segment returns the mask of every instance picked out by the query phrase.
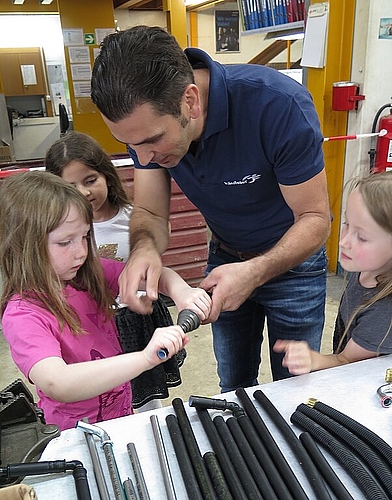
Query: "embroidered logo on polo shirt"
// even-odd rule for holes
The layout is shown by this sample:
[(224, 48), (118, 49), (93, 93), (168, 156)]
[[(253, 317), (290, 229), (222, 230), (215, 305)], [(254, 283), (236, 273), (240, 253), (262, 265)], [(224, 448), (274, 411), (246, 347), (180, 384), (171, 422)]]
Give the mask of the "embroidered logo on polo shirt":
[(228, 186), (232, 185), (236, 185), (251, 184), (255, 182), (261, 178), (261, 174), (250, 174), (252, 175), (247, 175), (242, 178), (242, 180), (232, 181), (224, 181), (224, 185), (228, 185)]

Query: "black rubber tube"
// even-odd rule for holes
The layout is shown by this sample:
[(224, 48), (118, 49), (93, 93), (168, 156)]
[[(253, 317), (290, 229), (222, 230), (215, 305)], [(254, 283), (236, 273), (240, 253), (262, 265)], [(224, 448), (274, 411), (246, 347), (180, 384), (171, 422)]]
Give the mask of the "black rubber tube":
[(197, 442), (187, 415), (185, 409), (182, 399), (176, 397), (171, 403), (176, 414), (178, 423), (181, 430), (191, 463), (201, 491), (202, 495), (205, 500), (215, 500), (216, 498), (212, 483), (209, 476), (198, 446)]
[(88, 483), (87, 477), (87, 473), (86, 469), (81, 465), (83, 464), (78, 464), (73, 471), (73, 475), (75, 484), (76, 491), (78, 500), (91, 500), (91, 496)]
[(311, 434), (314, 439), (325, 447), (336, 459), (351, 476), (358, 485), (364, 494), (366, 499), (371, 500), (388, 500), (388, 498), (373, 477), (365, 468), (361, 462), (356, 458), (354, 454), (343, 445), (328, 432), (301, 412), (295, 411), (291, 416), (291, 422)]
[(224, 446), (215, 426), (207, 409), (196, 408), (197, 413), (214, 452), (218, 461), (232, 495), (235, 500), (247, 500), (247, 497), (238, 477), (237, 473)]
[(236, 416), (238, 422), (243, 432), (246, 437), (266, 475), (269, 479), (277, 497), (280, 500), (293, 500), (292, 496), (269, 454), (247, 415), (243, 411), (243, 414)]
[(200, 490), (198, 482), (192, 466), (184, 440), (176, 416), (170, 413), (166, 418), (166, 422), (173, 445), (184, 483), (189, 497), (193, 500), (202, 500), (203, 496)]
[(238, 422), (234, 417), (230, 417), (225, 421), (243, 457), (254, 480), (259, 490), (266, 499), (271, 500), (279, 500), (268, 478), (260, 464)]
[(283, 436), (297, 458), (299, 466), (302, 466), (304, 474), (316, 495), (318, 500), (331, 500), (331, 497), (321, 475), (296, 435), (292, 429), (277, 409), (265, 394), (260, 390), (256, 390), (253, 394), (254, 398), (259, 402), (262, 407), (270, 417)]
[(272, 436), (253, 403), (246, 392), (243, 388), (240, 388), (235, 391), (237, 396), (241, 402), (244, 409), (255, 428), (261, 440), (264, 444), (287, 486), (292, 495), (295, 500), (309, 500), (309, 499), (298, 480), (282, 453)]
[(354, 500), (353, 498), (336, 474), (329, 463), (324, 456), (312, 437), (307, 431), (300, 434), (299, 438), (309, 455), (320, 472), (333, 493), (340, 500)]
[(369, 468), (388, 494), (392, 499), (392, 478), (391, 471), (383, 459), (369, 446), (354, 434), (339, 423), (327, 416), (310, 407), (305, 404), (300, 404), (296, 410), (306, 415), (334, 436), (348, 445), (362, 460)]
[(214, 452), (208, 451), (203, 455), (203, 459), (205, 463), (211, 479), (214, 486), (215, 491), (219, 500), (233, 500), (233, 499), (222, 471), (219, 465), (219, 463)]
[(238, 476), (249, 500), (263, 500), (263, 497), (257, 486), (237, 445), (227, 425), (225, 419), (219, 415), (212, 420), (221, 438), (224, 445), (227, 450), (231, 460), (237, 471)]
[(318, 400), (313, 406), (314, 409), (328, 416), (348, 429), (374, 449), (386, 460), (392, 469), (392, 447), (378, 435), (366, 427), (355, 420), (330, 406), (326, 405)]

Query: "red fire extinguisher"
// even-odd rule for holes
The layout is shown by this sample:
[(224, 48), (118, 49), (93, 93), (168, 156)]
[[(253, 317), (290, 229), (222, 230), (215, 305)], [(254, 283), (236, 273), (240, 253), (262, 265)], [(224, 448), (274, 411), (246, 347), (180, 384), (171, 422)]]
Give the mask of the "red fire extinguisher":
[(377, 141), (374, 164), (371, 170), (375, 173), (379, 173), (384, 172), (388, 170), (392, 170), (392, 103), (387, 106), (390, 107), (390, 114), (380, 117), (379, 123), (378, 130), (385, 130), (388, 132), (386, 134), (378, 136)]

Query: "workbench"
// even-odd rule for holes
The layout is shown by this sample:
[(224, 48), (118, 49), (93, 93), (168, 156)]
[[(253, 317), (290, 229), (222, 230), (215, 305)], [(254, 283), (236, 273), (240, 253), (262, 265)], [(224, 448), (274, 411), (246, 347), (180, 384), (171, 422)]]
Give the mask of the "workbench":
[[(310, 499), (315, 499), (315, 495), (307, 481), (296, 458), (271, 420), (253, 397), (254, 390), (260, 389), (272, 402), (287, 421), (300, 403), (305, 403), (308, 398), (315, 398), (356, 420), (376, 433), (392, 446), (392, 408), (383, 408), (376, 389), (385, 383), (385, 374), (387, 369), (392, 367), (392, 355), (390, 355), (338, 367), (246, 389), (246, 390), (288, 461)], [(151, 414), (157, 416), (161, 430), (178, 500), (183, 500), (188, 498), (166, 424), (165, 417), (174, 412), (172, 406), (159, 409), (97, 424), (107, 432), (113, 442), (114, 453), (122, 481), (134, 477), (127, 449), (127, 443), (131, 442), (135, 444), (151, 500), (161, 500), (166, 498), (164, 484), (150, 419)], [(92, 499), (100, 499), (95, 481), (92, 464), (84, 432), (78, 428), (62, 431), (61, 436), (50, 442), (44, 451), (41, 460), (81, 460), (88, 473), (88, 478)], [(24, 478), (24, 482), (34, 486), (39, 500), (50, 500), (57, 498), (77, 499), (73, 478), (71, 473)], [(185, 402), (185, 407), (202, 454), (212, 449), (209, 443), (195, 410)], [(363, 499), (364, 495), (340, 466), (325, 452), (328, 459), (347, 488), (355, 499)], [(216, 397), (239, 403), (234, 393), (227, 393)], [(217, 414), (231, 416), (230, 412), (210, 410), (212, 417)], [(301, 430), (292, 425), (295, 434), (300, 434)], [(102, 452), (101, 459), (105, 470), (106, 462)], [(101, 455), (100, 440), (97, 444)], [(112, 487), (108, 475), (107, 484)], [(199, 396), (204, 396), (201, 389)]]

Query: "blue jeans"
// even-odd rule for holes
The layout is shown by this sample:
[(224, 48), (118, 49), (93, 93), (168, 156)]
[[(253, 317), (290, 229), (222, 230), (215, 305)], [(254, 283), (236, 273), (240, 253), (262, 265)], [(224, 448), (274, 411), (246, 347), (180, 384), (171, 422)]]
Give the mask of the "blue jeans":
[[(265, 319), (267, 323), (271, 368), (274, 381), (291, 376), (282, 365), (283, 354), (273, 352), (272, 347), (277, 339), (305, 340), (313, 350), (319, 351), (324, 324), (326, 291), (326, 250), (322, 248), (308, 260), (256, 289), (248, 299), (235, 311), (222, 312), (217, 321), (212, 324), (214, 351), (218, 364), (221, 392), (232, 391), (239, 387), (250, 387), (258, 384), (257, 378), (261, 359), (261, 349)], [(211, 241), (207, 269), (207, 274), (215, 267), (240, 260), (217, 247), (217, 242)]]

